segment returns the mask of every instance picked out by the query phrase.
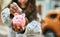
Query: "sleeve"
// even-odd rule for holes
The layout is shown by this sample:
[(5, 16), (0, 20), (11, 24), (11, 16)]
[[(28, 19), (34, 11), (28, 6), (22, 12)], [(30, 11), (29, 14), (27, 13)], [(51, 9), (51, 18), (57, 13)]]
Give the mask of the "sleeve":
[(28, 24), (26, 28), (26, 33), (28, 34), (32, 34), (30, 33), (34, 34), (32, 33), (38, 33), (42, 32), (41, 28), (40, 23), (36, 21), (32, 21), (32, 22)]
[(9, 24), (10, 22), (9, 23), (10, 19), (10, 12), (9, 8), (4, 9), (1, 13), (1, 18), (3, 23), (5, 24)]

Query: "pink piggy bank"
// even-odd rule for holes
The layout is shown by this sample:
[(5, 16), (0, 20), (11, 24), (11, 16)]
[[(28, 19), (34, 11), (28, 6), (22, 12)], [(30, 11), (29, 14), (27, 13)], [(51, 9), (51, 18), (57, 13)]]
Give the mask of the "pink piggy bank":
[(14, 17), (12, 20), (12, 29), (17, 32), (21, 32), (24, 31), (26, 24), (26, 19), (25, 14), (22, 14), (20, 15), (16, 13), (15, 12)]

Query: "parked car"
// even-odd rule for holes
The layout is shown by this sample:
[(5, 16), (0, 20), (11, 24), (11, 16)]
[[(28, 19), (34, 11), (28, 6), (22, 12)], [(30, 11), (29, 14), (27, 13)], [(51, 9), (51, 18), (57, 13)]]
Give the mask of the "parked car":
[(49, 11), (44, 19), (42, 19), (42, 28), (43, 34), (47, 37), (60, 37), (60, 10), (51, 10), (53, 11)]

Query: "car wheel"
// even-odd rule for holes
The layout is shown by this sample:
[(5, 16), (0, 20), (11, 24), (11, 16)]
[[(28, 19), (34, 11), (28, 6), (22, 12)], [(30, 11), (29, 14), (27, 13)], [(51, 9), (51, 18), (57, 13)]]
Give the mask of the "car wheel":
[(52, 31), (49, 30), (45, 32), (45, 37), (56, 37), (55, 33)]

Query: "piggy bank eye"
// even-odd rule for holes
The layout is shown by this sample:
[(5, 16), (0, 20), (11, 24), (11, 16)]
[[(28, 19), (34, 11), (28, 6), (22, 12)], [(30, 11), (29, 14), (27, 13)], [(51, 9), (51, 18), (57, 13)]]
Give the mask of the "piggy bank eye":
[(15, 18), (18, 19), (18, 17)]

